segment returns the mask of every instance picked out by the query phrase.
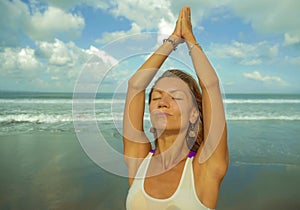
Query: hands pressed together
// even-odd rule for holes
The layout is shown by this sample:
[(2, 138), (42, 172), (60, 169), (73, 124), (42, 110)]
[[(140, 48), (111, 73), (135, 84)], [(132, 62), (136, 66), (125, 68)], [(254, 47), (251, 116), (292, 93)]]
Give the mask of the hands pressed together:
[(191, 44), (195, 44), (196, 42), (196, 40), (193, 33), (191, 21), (191, 14), (190, 7), (186, 6), (180, 10), (180, 13), (176, 22), (176, 25), (174, 30), (172, 34), (184, 39), (187, 42)]

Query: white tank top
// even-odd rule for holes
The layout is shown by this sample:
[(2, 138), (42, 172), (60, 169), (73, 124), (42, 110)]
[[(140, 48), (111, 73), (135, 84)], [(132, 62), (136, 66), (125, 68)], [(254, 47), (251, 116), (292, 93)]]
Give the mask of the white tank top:
[(145, 192), (144, 185), (144, 181), (145, 177), (152, 155), (151, 151), (145, 159), (144, 159), (139, 168), (136, 177), (133, 182), (128, 192), (126, 203), (126, 209), (129, 210), (208, 210), (209, 208), (205, 207), (198, 198), (195, 188), (194, 183), (193, 164), (192, 164), (194, 156), (187, 158), (178, 187), (175, 192), (171, 197), (164, 199), (160, 199), (154, 198)]

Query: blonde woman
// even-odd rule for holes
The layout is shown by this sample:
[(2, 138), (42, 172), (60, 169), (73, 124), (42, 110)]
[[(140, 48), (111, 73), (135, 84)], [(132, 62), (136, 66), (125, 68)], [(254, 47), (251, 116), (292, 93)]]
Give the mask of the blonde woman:
[[(184, 6), (181, 10), (173, 33), (146, 61), (129, 80), (124, 115), (123, 130), (124, 152), (125, 159), (129, 172), (129, 188), (126, 205), (127, 210), (187, 210), (214, 209), (217, 205), (218, 195), (221, 183), (227, 171), (229, 159), (227, 141), (227, 133), (225, 117), (218, 77), (209, 61), (194, 36), (192, 29), (190, 8)], [(186, 42), (199, 83), (190, 75), (180, 70), (170, 70), (165, 72), (155, 83), (151, 90), (149, 97), (149, 109), (152, 126), (151, 130), (155, 139), (155, 149), (151, 148), (150, 142), (144, 132), (143, 120), (145, 108), (145, 90), (169, 54), (182, 42)]]

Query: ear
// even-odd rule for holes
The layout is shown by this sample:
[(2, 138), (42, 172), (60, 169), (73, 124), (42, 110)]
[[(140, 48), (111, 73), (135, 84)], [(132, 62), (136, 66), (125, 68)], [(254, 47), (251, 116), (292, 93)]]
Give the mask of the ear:
[(199, 110), (195, 107), (193, 107), (191, 112), (190, 115), (190, 120), (189, 118), (190, 123), (194, 124), (197, 120), (199, 117)]

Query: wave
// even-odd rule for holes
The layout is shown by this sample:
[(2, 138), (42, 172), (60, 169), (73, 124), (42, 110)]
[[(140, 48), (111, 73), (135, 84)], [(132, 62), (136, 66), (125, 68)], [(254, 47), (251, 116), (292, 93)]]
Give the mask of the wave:
[[(52, 123), (71, 122), (75, 121), (79, 122), (92, 121), (106, 121), (108, 122), (117, 121), (119, 122), (123, 120), (123, 113), (98, 113), (95, 115), (88, 113), (81, 113), (76, 115), (68, 114), (18, 114), (4, 115), (0, 116), (0, 123), (34, 123), (38, 124), (45, 123)], [(277, 116), (238, 116), (230, 115), (225, 118), (229, 121), (261, 121), (265, 120), (288, 121), (300, 121), (300, 116), (295, 115), (291, 116), (283, 116), (285, 115)], [(147, 113), (145, 116), (145, 120), (149, 121), (151, 119)]]
[(0, 104), (71, 104), (75, 103), (80, 104), (115, 104), (124, 103), (125, 101), (121, 99), (78, 99), (74, 100), (70, 99), (0, 99)]
[(78, 121), (76, 122), (95, 121), (122, 121), (123, 119), (123, 113), (107, 114), (102, 113), (95, 116), (91, 114), (81, 114), (74, 115), (68, 114), (22, 114), (10, 115), (0, 116), (0, 123), (4, 124), (11, 123), (36, 123), (34, 124), (51, 123), (71, 122)]
[(28, 114), (19, 114), (15, 115), (12, 115), (0, 116), (0, 122), (3, 123), (38, 123), (36, 124), (43, 123), (48, 123), (65, 122), (69, 122), (73, 121), (72, 116), (64, 115), (58, 115), (40, 114), (36, 115)]
[(299, 104), (300, 102), (300, 100), (298, 99), (224, 99), (224, 103), (227, 104)]
[(268, 120), (285, 121), (298, 121), (300, 120), (300, 116), (230, 116), (226, 118), (226, 119), (230, 121), (261, 121)]
[[(73, 103), (82, 104), (123, 104), (125, 103), (125, 99), (73, 99), (21, 99), (0, 99), (0, 104), (75, 104)], [(224, 103), (227, 104), (300, 104), (300, 99), (224, 99)], [(147, 99), (145, 102), (148, 103)]]

